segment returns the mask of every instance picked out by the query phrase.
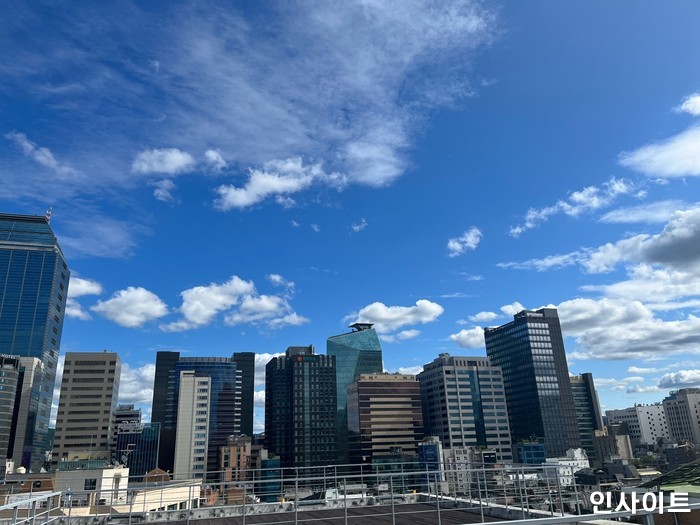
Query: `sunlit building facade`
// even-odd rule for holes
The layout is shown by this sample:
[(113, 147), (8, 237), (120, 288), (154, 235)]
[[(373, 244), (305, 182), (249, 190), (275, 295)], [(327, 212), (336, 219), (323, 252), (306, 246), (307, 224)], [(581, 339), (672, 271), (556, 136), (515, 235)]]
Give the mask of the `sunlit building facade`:
[(67, 298), (70, 272), (60, 247), (49, 224), (50, 214), (39, 216), (0, 214), (0, 353), (38, 359), (38, 366), (32, 369), (32, 387), (21, 395), (30, 396), (22, 406), (27, 412), (18, 419), (18, 423), (26, 426), (17, 431), (12, 445), (14, 466), (23, 466), (37, 471), (43, 466), (47, 443), (50, 413)]

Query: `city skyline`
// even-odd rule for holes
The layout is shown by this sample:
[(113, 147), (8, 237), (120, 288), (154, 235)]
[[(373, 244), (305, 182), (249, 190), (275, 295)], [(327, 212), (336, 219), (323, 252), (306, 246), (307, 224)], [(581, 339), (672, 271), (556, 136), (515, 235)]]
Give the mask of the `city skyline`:
[(353, 322), (374, 323), (381, 340), (385, 370), (414, 374), (440, 354), (485, 356), (482, 328), (504, 324), (519, 310), (553, 306), (559, 310), (570, 373), (592, 372), (603, 410), (662, 400), (670, 390), (700, 385), (697, 308), (700, 304), (700, 187), (700, 76), (679, 51), (700, 46), (695, 24), (700, 6), (687, 0), (670, 6), (596, 2), (573, 7), (545, 2), (490, 4), (458, 1), (440, 4), (403, 2), (401, 10), (349, 3), (329, 9), (301, 2), (292, 7), (208, 2), (198, 7), (166, 3), (82, 6), (16, 5), (17, 16), (0, 21), (0, 121), (0, 211), (38, 215), (53, 206), (52, 226), (72, 273), (60, 353), (112, 350), (124, 359), (120, 402), (135, 403), (149, 420), (156, 352), (166, 350), (190, 357), (256, 352), (256, 431), (263, 429), (264, 365), (291, 345), (322, 345)]

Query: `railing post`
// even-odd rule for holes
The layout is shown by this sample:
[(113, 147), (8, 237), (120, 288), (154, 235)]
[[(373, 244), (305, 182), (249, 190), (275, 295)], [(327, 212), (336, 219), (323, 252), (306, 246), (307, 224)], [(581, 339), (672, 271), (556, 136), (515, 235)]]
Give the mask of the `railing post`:
[(294, 510), (294, 521), (295, 525), (299, 524), (298, 523), (298, 471), (299, 470), (295, 469), (295, 489)]
[(435, 489), (436, 499), (436, 506), (438, 522), (438, 525), (441, 525), (440, 501), (440, 485), (438, 479), (438, 473), (436, 472), (434, 476), (435, 476), (435, 485), (436, 491)]
[(557, 491), (558, 489), (561, 511), (561, 515), (564, 516), (564, 506), (562, 490), (561, 482), (560, 477), (560, 471), (559, 467), (556, 468), (557, 478), (556, 476), (557, 484)]
[(396, 520), (394, 498), (393, 477), (394, 476), (390, 476), (390, 489), (391, 503), (392, 521), (392, 525), (396, 525)]

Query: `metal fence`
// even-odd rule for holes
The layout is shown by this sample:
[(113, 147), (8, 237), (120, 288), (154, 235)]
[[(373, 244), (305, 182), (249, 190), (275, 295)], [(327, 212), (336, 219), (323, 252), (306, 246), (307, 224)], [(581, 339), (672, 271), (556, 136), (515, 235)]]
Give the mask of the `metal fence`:
[(228, 471), (210, 475), (210, 479), (198, 479), (193, 476), (177, 476), (184, 479), (147, 481), (143, 483), (116, 486), (106, 478), (96, 481), (88, 471), (84, 471), (85, 481), (80, 487), (80, 475), (76, 475), (77, 485), (57, 491), (35, 493), (24, 485), (4, 485), (10, 493), (8, 504), (0, 508), (0, 523), (63, 523), (76, 525), (91, 523), (191, 522), (202, 519), (229, 518), (227, 522), (254, 525), (293, 523), (360, 525), (378, 520), (396, 525), (483, 523), (492, 521), (526, 523), (535, 518), (540, 523), (579, 523), (632, 515), (623, 513), (591, 515), (590, 490), (577, 485), (575, 478), (556, 466), (518, 466), (499, 468), (468, 468), (464, 465), (451, 465), (439, 470), (418, 469), (401, 463), (376, 465), (350, 465), (304, 468)]

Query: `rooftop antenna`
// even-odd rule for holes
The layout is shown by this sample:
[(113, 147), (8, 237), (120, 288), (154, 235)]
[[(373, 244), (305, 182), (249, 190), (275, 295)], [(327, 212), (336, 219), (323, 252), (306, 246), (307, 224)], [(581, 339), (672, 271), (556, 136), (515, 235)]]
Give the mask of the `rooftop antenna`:
[(52, 214), (52, 207), (49, 207), (45, 214), (45, 217), (47, 221), (47, 223), (50, 223), (51, 216)]

